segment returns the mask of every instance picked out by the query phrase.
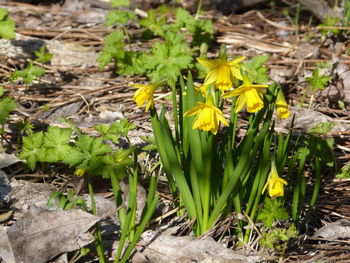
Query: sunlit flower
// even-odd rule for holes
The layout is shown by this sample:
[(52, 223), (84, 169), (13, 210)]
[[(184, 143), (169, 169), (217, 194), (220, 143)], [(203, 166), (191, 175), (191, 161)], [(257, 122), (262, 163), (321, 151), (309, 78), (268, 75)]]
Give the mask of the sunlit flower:
[(76, 176), (81, 177), (85, 175), (86, 174), (86, 170), (84, 169), (77, 169), (74, 173)]
[(279, 197), (284, 196), (284, 185), (287, 185), (287, 182), (279, 176), (277, 171), (276, 166), (274, 161), (272, 161), (271, 168), (271, 170), (269, 174), (268, 179), (262, 191), (264, 194), (264, 192), (268, 186), (269, 197)]
[(208, 86), (206, 85), (202, 85), (199, 87), (194, 87), (196, 91), (200, 91), (202, 96), (203, 97), (204, 97), (205, 99), (208, 88)]
[(209, 95), (205, 103), (199, 102), (197, 102), (197, 106), (193, 108), (184, 114), (185, 117), (195, 115), (196, 113), (196, 117), (191, 128), (194, 129), (198, 128), (204, 131), (209, 131), (215, 135), (218, 131), (220, 122), (221, 122), (228, 127), (228, 123), (226, 119), (224, 118), (221, 110), (213, 105), (213, 100), (211, 95)]
[(160, 82), (156, 83), (148, 85), (134, 84), (130, 84), (130, 85), (138, 88), (135, 93), (133, 97), (134, 100), (140, 108), (146, 101), (148, 101), (146, 105), (146, 111), (147, 111), (152, 107), (154, 106), (154, 99), (153, 95), (155, 91), (155, 90), (163, 83)]
[(240, 70), (241, 64), (240, 62), (247, 58), (243, 56), (230, 61), (218, 59), (214, 60), (203, 59), (201, 58), (197, 58), (197, 61), (208, 69), (208, 72), (203, 85), (209, 85), (215, 82), (215, 87), (223, 91), (229, 90), (232, 86), (234, 78), (242, 80), (242, 75)]
[(279, 119), (284, 119), (289, 117), (290, 113), (289, 108), (288, 110), (288, 105), (286, 101), (283, 93), (281, 89), (279, 89), (276, 100), (276, 107), (277, 115)]
[(264, 105), (263, 100), (263, 95), (266, 91), (264, 90), (269, 86), (267, 85), (256, 85), (251, 83), (247, 76), (243, 76), (243, 85), (242, 85), (237, 88), (222, 95), (223, 98), (229, 98), (235, 96), (239, 96), (235, 107), (235, 112), (239, 112), (244, 106), (246, 103), (247, 105), (247, 111), (253, 113), (258, 111), (263, 108)]

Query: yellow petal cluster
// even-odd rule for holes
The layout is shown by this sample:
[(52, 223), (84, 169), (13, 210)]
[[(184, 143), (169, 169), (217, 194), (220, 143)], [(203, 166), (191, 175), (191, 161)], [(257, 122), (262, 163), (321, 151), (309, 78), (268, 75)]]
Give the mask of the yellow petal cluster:
[(213, 83), (215, 84), (215, 87), (223, 91), (227, 91), (232, 87), (234, 78), (242, 80), (242, 75), (240, 70), (241, 64), (240, 62), (247, 58), (243, 56), (231, 61), (218, 59), (212, 60), (197, 58), (198, 62), (207, 68), (208, 72), (203, 85), (209, 85)]
[(286, 101), (283, 93), (281, 89), (279, 89), (276, 100), (276, 109), (277, 115), (279, 119), (284, 119), (289, 117), (290, 116), (290, 112), (288, 108), (288, 105)]
[(248, 77), (244, 76), (243, 79), (243, 85), (242, 85), (237, 88), (222, 95), (223, 98), (229, 98), (235, 96), (239, 96), (237, 102), (236, 101), (235, 111), (236, 113), (240, 111), (244, 106), (246, 103), (247, 107), (247, 111), (251, 113), (252, 113), (256, 112), (263, 108), (264, 105), (263, 100), (263, 95), (266, 91), (264, 90), (269, 86), (267, 85), (258, 85), (252, 84), (248, 78)]
[(274, 161), (272, 161), (271, 168), (271, 170), (268, 177), (268, 180), (265, 185), (262, 191), (264, 193), (266, 189), (267, 188), (268, 188), (269, 196), (272, 197), (279, 197), (284, 196), (284, 185), (287, 185), (287, 182), (279, 176), (277, 171), (276, 166)]
[(196, 117), (191, 128), (194, 129), (198, 128), (204, 131), (209, 131), (215, 135), (218, 131), (220, 123), (221, 121), (224, 125), (228, 126), (229, 125), (226, 119), (224, 118), (221, 110), (213, 105), (213, 101), (211, 95), (209, 95), (205, 103), (199, 102), (197, 102), (197, 106), (193, 108), (184, 114), (185, 117), (190, 116), (196, 115)]
[(153, 83), (155, 84), (146, 85), (136, 84), (132, 84), (130, 85), (138, 88), (135, 93), (133, 97), (134, 100), (140, 108), (147, 100), (146, 108), (146, 112), (147, 111), (152, 107), (154, 106), (154, 99), (153, 95), (155, 91), (161, 84), (162, 83)]

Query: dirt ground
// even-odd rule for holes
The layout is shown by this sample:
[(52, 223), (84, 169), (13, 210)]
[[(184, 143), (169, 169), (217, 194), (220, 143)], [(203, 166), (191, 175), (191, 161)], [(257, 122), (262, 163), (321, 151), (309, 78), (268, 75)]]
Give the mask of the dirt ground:
[[(16, 143), (18, 130), (14, 127), (15, 123), (26, 118), (33, 122), (37, 130), (50, 126), (65, 126), (58, 120), (61, 115), (73, 120), (85, 133), (91, 133), (93, 124), (109, 123), (124, 117), (136, 125), (137, 129), (131, 133), (134, 141), (139, 142), (139, 135), (149, 135), (152, 131), (148, 114), (138, 107), (132, 99), (135, 89), (128, 84), (145, 82), (146, 78), (142, 75), (126, 77), (116, 75), (112, 63), (103, 70), (99, 70), (96, 60), (103, 47), (103, 37), (114, 29), (104, 26), (105, 16), (110, 9), (109, 4), (103, 1), (21, 1), (0, 1), (0, 6), (8, 9), (11, 17), (16, 23), (16, 38), (11, 41), (0, 40), (0, 80), (9, 95), (17, 101), (18, 107), (11, 116), (7, 127), (6, 140)], [(208, 8), (204, 16), (213, 20), (215, 31), (215, 40), (209, 51), (209, 56), (216, 57), (221, 44), (226, 44), (230, 55), (243, 55), (249, 58), (266, 53), (270, 57), (266, 64), (270, 77), (281, 85), (292, 112), (296, 114), (295, 127), (297, 132), (304, 132), (321, 121), (333, 121), (338, 125), (327, 135), (335, 139), (334, 153), (338, 168), (343, 167), (350, 159), (350, 113), (350, 54), (349, 27), (342, 29), (347, 32), (342, 35), (325, 37), (321, 35), (321, 17), (315, 18), (309, 24), (312, 12), (304, 8), (301, 13), (299, 29), (294, 23), (296, 1), (268, 1), (223, 13), (215, 5), (204, 2), (204, 8)], [(349, 235), (344, 240), (319, 240), (311, 238), (314, 231), (322, 226), (340, 219), (350, 219), (350, 179), (337, 179), (327, 171), (323, 174), (322, 189), (306, 234), (302, 236), (288, 249), (282, 262), (350, 262), (350, 252)], [(14, 70), (23, 68), (36, 50), (44, 44), (54, 56), (50, 63), (45, 65), (46, 73), (37, 84), (27, 86), (19, 82), (10, 82), (9, 76)], [(58, 170), (46, 175), (28, 172), (22, 165), (16, 164), (4, 169), (10, 177), (37, 183), (45, 182), (57, 188), (72, 187), (77, 184), (70, 175)], [(332, 78), (325, 90), (316, 93), (311, 107), (309, 107), (310, 96), (306, 97), (302, 106), (297, 108), (307, 84), (306, 77), (310, 76), (317, 62), (330, 62), (329, 74)], [(159, 1), (145, 1), (141, 6), (139, 1), (134, 1), (135, 6), (142, 11), (158, 5)], [(130, 24), (128, 30), (134, 38), (140, 38), (142, 32), (137, 24)], [(276, 130), (287, 133), (290, 121), (276, 121)], [(137, 41), (134, 47), (143, 50), (150, 50), (152, 43)], [(155, 94), (155, 101), (169, 104), (162, 92)], [(195, 1), (183, 1), (188, 8), (195, 11)], [(0, 209), (1, 213), (12, 209), (5, 203)], [(108, 196), (108, 190), (102, 186), (100, 191)], [(2, 224), (11, 225), (16, 217)], [(343, 102), (344, 106), (340, 107), (339, 101)], [(174, 3), (166, 3), (171, 7)]]

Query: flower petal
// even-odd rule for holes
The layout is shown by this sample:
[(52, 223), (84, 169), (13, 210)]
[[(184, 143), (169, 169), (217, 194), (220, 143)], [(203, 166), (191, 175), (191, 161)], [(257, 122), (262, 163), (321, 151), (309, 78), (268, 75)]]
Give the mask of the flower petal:
[(212, 70), (217, 67), (221, 64), (221, 61), (219, 60), (211, 60), (199, 58), (197, 58), (197, 61), (208, 69), (211, 70)]

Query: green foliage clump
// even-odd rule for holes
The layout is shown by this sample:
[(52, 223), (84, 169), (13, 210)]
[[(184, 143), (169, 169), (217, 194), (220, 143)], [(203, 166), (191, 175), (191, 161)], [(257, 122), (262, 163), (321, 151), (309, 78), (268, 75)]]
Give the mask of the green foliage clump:
[(298, 232), (294, 224), (291, 224), (289, 228), (288, 229), (282, 228), (275, 228), (271, 229), (266, 232), (263, 232), (262, 238), (260, 240), (260, 245), (274, 250), (274, 251), (283, 253), (287, 245), (288, 241), (289, 240), (298, 236)]
[(118, 148), (115, 152), (110, 146), (105, 143), (106, 139), (118, 144), (120, 136), (126, 136), (129, 131), (135, 127), (126, 120), (122, 120), (109, 126), (105, 125), (96, 125), (94, 129), (100, 133), (100, 137), (93, 137), (80, 132), (74, 136), (74, 129), (70, 128), (49, 127), (45, 133), (41, 131), (28, 136), (23, 137), (23, 146), (22, 151), (19, 155), (19, 158), (26, 160), (28, 167), (33, 171), (36, 167), (37, 162), (46, 163), (51, 163), (62, 162), (66, 164), (70, 167), (83, 170), (90, 174), (100, 175), (106, 178), (110, 178), (111, 174), (115, 173), (122, 174), (122, 170), (126, 167), (132, 165), (132, 160), (128, 158), (136, 149), (134, 146), (127, 149)]
[(259, 220), (263, 221), (264, 225), (267, 227), (271, 228), (273, 224), (276, 220), (285, 220), (289, 219), (289, 215), (287, 211), (284, 207), (284, 203), (283, 199), (279, 198), (274, 199), (266, 198), (265, 199), (264, 204), (258, 215), (257, 220)]
[[(35, 79), (44, 75), (45, 73), (45, 69), (41, 66), (39, 67), (34, 65), (34, 61), (29, 61), (29, 62), (26, 68), (22, 70), (17, 70), (11, 74), (10, 79), (12, 81), (14, 81), (18, 79), (18, 78), (22, 78), (24, 83), (27, 84), (32, 84), (34, 80)], [(52, 53), (46, 52), (45, 47), (41, 46), (42, 47), (38, 50), (34, 51), (34, 54), (38, 57), (34, 60), (42, 64), (44, 64), (50, 61), (53, 55)]]
[[(116, 31), (111, 33), (105, 37), (105, 45), (98, 59), (100, 69), (103, 69), (109, 62), (114, 62), (116, 66), (118, 75), (127, 75), (146, 74), (153, 82), (165, 80), (169, 83), (175, 83), (182, 70), (194, 67), (193, 56), (202, 44), (210, 44), (213, 39), (213, 28), (211, 20), (198, 20), (186, 10), (182, 8), (176, 9), (175, 19), (174, 23), (168, 23), (167, 18), (170, 10), (163, 5), (156, 9), (150, 9), (147, 13), (147, 17), (140, 19), (139, 24), (144, 28), (143, 37), (149, 39), (155, 37), (159, 37), (163, 39), (154, 43), (150, 54), (140, 51), (126, 50), (126, 40), (130, 43), (132, 42), (124, 25), (130, 20), (136, 19), (135, 15), (129, 11), (119, 9), (108, 12), (106, 25), (111, 26), (116, 25)], [(190, 46), (185, 40), (186, 34), (192, 36), (192, 41)], [(120, 7), (116, 3), (114, 7)], [(184, 28), (186, 32), (182, 32)]]

